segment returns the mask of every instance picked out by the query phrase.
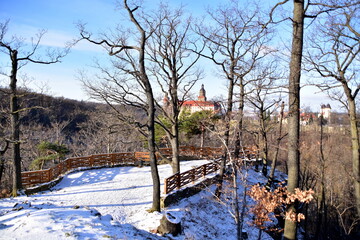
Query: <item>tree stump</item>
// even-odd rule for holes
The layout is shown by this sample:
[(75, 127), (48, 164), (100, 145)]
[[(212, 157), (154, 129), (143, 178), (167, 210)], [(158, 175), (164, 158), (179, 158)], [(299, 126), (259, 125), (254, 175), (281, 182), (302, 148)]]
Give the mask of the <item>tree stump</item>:
[(180, 219), (176, 217), (169, 212), (166, 212), (163, 216), (160, 221), (160, 225), (157, 229), (157, 232), (162, 235), (169, 234), (173, 234), (171, 235), (176, 236), (181, 233), (181, 224)]

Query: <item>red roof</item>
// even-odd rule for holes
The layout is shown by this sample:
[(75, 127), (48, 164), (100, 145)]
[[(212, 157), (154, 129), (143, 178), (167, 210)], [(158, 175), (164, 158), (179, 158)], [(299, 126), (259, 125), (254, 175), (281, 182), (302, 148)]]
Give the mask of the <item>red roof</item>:
[(214, 102), (208, 101), (196, 101), (192, 100), (194, 101), (184, 101), (182, 104), (182, 106), (199, 106), (203, 107), (208, 106), (215, 106)]

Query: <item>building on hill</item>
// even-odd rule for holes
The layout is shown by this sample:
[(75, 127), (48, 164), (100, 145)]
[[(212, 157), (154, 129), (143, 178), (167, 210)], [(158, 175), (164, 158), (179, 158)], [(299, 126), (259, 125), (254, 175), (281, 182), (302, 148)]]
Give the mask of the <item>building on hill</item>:
[(316, 121), (317, 117), (316, 119), (316, 114), (312, 113), (302, 112), (300, 114), (300, 125), (309, 125)]
[(206, 92), (204, 86), (204, 84), (203, 83), (199, 92), (198, 100), (191, 100), (185, 101), (181, 103), (181, 109), (184, 110), (186, 109), (190, 111), (191, 114), (197, 112), (205, 110), (209, 110), (214, 112), (215, 113), (220, 111), (221, 110), (221, 106), (219, 103), (212, 101), (207, 101)]
[(322, 116), (324, 119), (329, 120), (331, 116), (331, 108), (330, 104), (322, 104), (321, 107), (320, 112), (318, 116), (318, 117)]
[[(203, 83), (199, 92), (198, 99), (196, 100), (190, 100), (179, 102), (181, 106), (181, 111), (188, 110), (191, 114), (197, 112), (205, 110), (209, 110), (214, 112), (215, 113), (219, 112), (221, 109), (221, 105), (217, 102), (211, 101), (207, 101), (206, 92), (205, 88)], [(163, 104), (164, 106), (168, 106), (169, 104), (169, 100), (167, 95), (166, 95), (163, 100)]]

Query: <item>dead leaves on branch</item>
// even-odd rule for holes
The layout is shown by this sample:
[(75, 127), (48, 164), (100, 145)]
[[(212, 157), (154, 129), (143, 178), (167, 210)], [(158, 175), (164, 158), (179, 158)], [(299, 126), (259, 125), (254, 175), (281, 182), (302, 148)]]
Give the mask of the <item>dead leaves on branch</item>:
[(272, 191), (268, 191), (264, 186), (260, 186), (260, 184), (252, 186), (248, 192), (249, 196), (253, 198), (256, 202), (250, 210), (254, 215), (253, 224), (263, 229), (266, 222), (271, 223), (273, 222), (273, 216), (283, 216), (287, 220), (298, 222), (306, 218), (302, 213), (296, 213), (292, 211), (285, 212), (285, 206), (296, 202), (305, 203), (309, 203), (313, 198), (314, 191), (310, 189), (311, 190), (301, 190), (296, 188), (293, 194), (289, 192), (286, 187), (279, 187)]

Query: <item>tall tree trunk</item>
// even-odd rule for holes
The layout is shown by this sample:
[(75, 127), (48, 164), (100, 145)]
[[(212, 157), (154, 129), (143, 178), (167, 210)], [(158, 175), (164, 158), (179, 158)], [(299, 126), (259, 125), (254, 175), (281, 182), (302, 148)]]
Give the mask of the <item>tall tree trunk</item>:
[(18, 52), (14, 49), (11, 53), (12, 67), (10, 79), (10, 101), (11, 123), (11, 134), (12, 138), (11, 140), (13, 147), (12, 146), (13, 169), (13, 179), (12, 196), (18, 196), (18, 191), (22, 189), (21, 174), (21, 166), (20, 143), (20, 130), (19, 111), (17, 91), (17, 79), (18, 61), (17, 56)]
[(326, 223), (324, 224), (325, 200), (325, 187), (326, 189), (325, 182), (325, 159), (323, 149), (323, 117), (321, 114), (320, 119), (320, 170), (320, 192), (318, 200), (317, 219), (316, 231), (315, 235), (315, 239), (319, 239), (319, 236), (323, 236), (325, 237), (326, 232), (324, 232), (326, 228)]
[[(221, 196), (223, 180), (225, 172), (226, 164), (227, 159), (229, 158), (228, 154), (231, 154), (227, 151), (229, 151), (230, 128), (230, 124), (232, 111), (233, 107), (233, 97), (234, 81), (232, 77), (229, 81), (228, 93), (227, 102), (227, 106), (225, 118), (225, 122), (226, 126), (225, 125), (224, 142), (225, 144), (223, 157), (221, 161), (221, 164), (219, 174), (219, 181), (216, 192), (217, 197)], [(233, 72), (231, 76), (234, 76)]]
[(160, 180), (158, 170), (156, 157), (155, 134), (155, 108), (154, 97), (152, 87), (149, 79), (146, 73), (145, 62), (145, 54), (146, 34), (144, 29), (142, 28), (133, 15), (133, 11), (128, 8), (127, 2), (128, 1), (124, 0), (124, 4), (128, 11), (130, 16), (131, 21), (136, 25), (138, 29), (141, 34), (139, 54), (139, 66), (140, 80), (145, 88), (146, 96), (148, 120), (147, 119), (148, 139), (148, 143), (150, 155), (150, 160), (151, 172), (153, 183), (153, 198), (152, 207), (149, 211), (160, 211)]
[(357, 127), (356, 107), (355, 100), (355, 99), (350, 98), (352, 99), (348, 99), (349, 105), (349, 110), (351, 134), (352, 153), (353, 173), (354, 185), (356, 205), (358, 216), (360, 216), (360, 165), (359, 167), (360, 162), (360, 158), (359, 133)]
[(260, 144), (263, 153), (262, 154), (262, 164), (263, 164), (262, 168), (262, 172), (265, 178), (267, 176), (268, 158), (268, 146), (266, 128), (266, 113), (263, 109), (263, 107), (260, 109), (261, 113), (260, 117), (261, 133), (261, 138), (260, 143), (261, 141), (261, 146)]
[[(148, 113), (149, 114), (148, 119), (148, 144), (149, 146), (150, 158), (151, 174), (153, 182), (153, 199), (151, 211), (160, 211), (160, 180), (158, 170), (156, 157), (155, 138), (154, 122), (155, 114), (154, 101), (152, 97), (152, 91), (151, 93), (147, 93), (148, 99), (149, 108)], [(152, 99), (151, 103), (149, 100)]]
[(243, 115), (245, 103), (244, 104), (245, 94), (245, 87), (243, 83), (243, 79), (240, 79), (239, 87), (240, 87), (239, 101), (238, 114), (239, 119), (238, 122), (238, 134), (235, 136), (237, 137), (235, 147), (235, 158), (238, 158), (241, 150), (242, 141), (243, 133)]
[[(147, 76), (143, 75), (143, 81), (146, 91), (148, 110), (147, 109), (148, 117), (147, 127), (148, 129), (148, 143), (150, 155), (151, 174), (153, 182), (153, 198), (152, 207), (149, 211), (160, 211), (160, 180), (158, 171), (156, 155), (155, 136), (155, 126), (154, 128), (155, 120), (155, 107), (153, 95), (152, 88), (148, 79)], [(145, 55), (140, 54), (141, 57)], [(145, 73), (145, 67), (144, 70)]]
[(238, 184), (237, 180), (238, 176), (238, 168), (235, 162), (233, 160), (232, 165), (233, 171), (233, 186), (234, 190), (233, 195), (234, 193), (234, 216), (236, 225), (237, 233), (237, 239), (240, 240), (241, 240), (242, 225), (239, 223), (241, 222), (240, 218), (239, 203)]
[[(288, 160), (287, 164), (288, 168), (288, 182), (287, 187), (289, 192), (293, 193), (298, 186), (299, 178), (300, 152), (299, 151), (299, 136), (300, 128), (299, 121), (300, 111), (299, 113), (300, 105), (300, 88), (301, 66), (303, 46), (304, 18), (304, 0), (294, 0), (293, 20), (292, 18), (293, 26), (292, 46), (290, 66), (289, 87), (289, 117), (288, 148)], [(284, 237), (286, 239), (296, 239), (296, 232), (297, 223), (290, 220), (285, 220)], [(287, 208), (287, 213), (293, 212), (296, 213), (296, 208), (295, 204), (290, 204)]]
[(284, 111), (284, 107), (285, 105), (283, 101), (281, 105), (280, 115), (279, 128), (278, 133), (278, 137), (276, 141), (276, 149), (274, 155), (273, 161), (272, 161), (270, 173), (268, 179), (270, 185), (274, 178), (274, 172), (275, 172), (278, 155), (280, 147), (280, 145), (282, 138), (282, 126)]
[(178, 72), (173, 70), (172, 72), (171, 87), (170, 92), (171, 98), (172, 118), (171, 135), (170, 141), (172, 149), (172, 165), (171, 163), (173, 175), (174, 174), (180, 172), (179, 150), (179, 116), (180, 112), (179, 110), (178, 89)]
[(201, 134), (200, 147), (203, 148), (204, 147), (205, 139), (205, 130), (206, 132), (205, 126), (201, 125)]
[(7, 150), (9, 145), (9, 141), (8, 140), (4, 140), (6, 141), (5, 145), (6, 144), (4, 148), (0, 150), (0, 185), (1, 183), (2, 178), (5, 168), (5, 162), (4, 155)]
[(348, 113), (350, 120), (351, 143), (352, 151), (352, 155), (353, 175), (354, 185), (355, 205), (357, 212), (358, 216), (360, 216), (360, 155), (359, 134), (357, 124), (356, 103), (355, 101), (357, 93), (352, 94), (352, 90), (349, 87), (345, 77), (345, 72), (341, 70), (340, 75), (340, 79), (339, 79), (342, 84), (345, 94), (347, 98), (348, 106)]
[(180, 168), (179, 153), (179, 136), (178, 123), (179, 122), (175, 121), (173, 126), (172, 127), (172, 138), (170, 139), (172, 151), (172, 164), (171, 162), (172, 169), (172, 173), (175, 174), (179, 172), (180, 172)]

